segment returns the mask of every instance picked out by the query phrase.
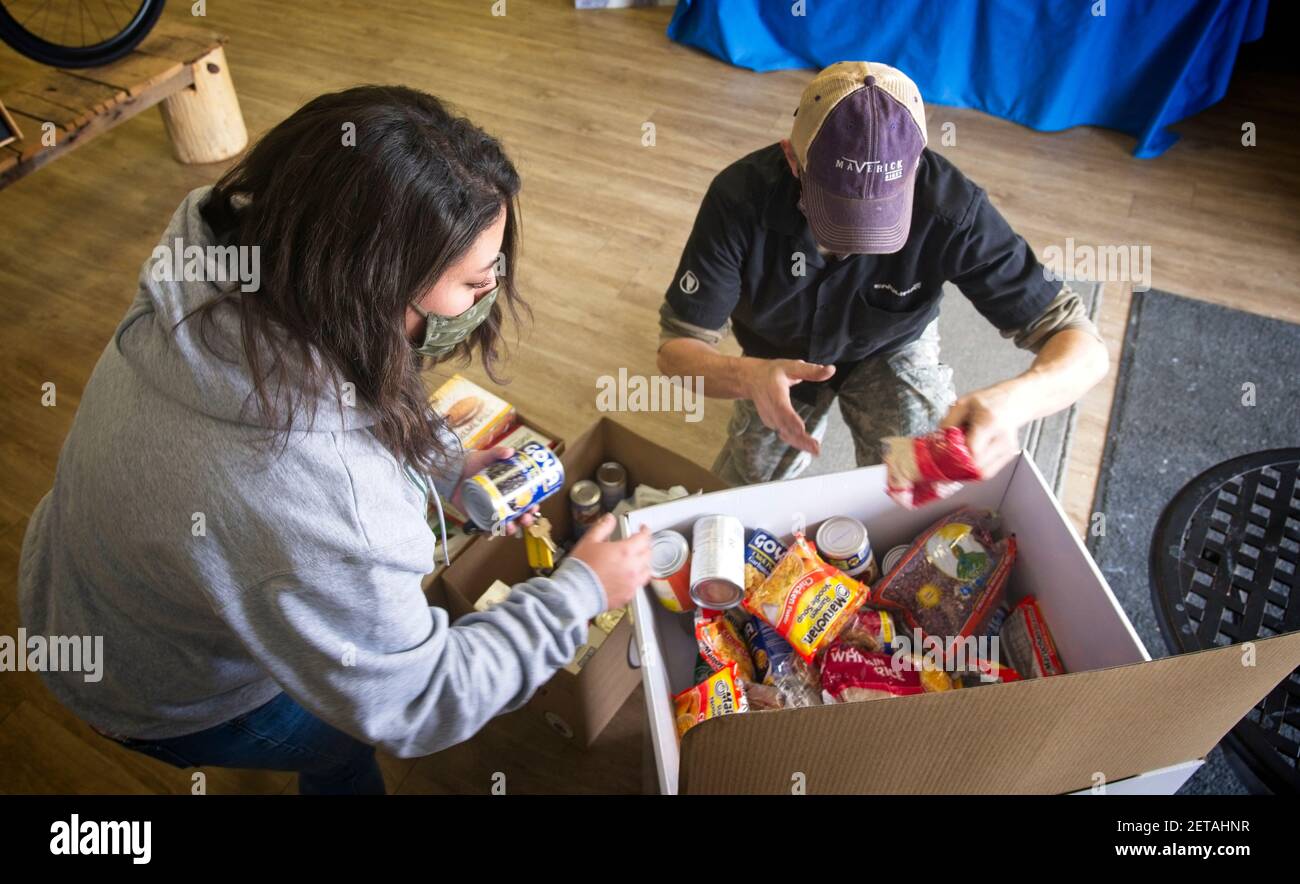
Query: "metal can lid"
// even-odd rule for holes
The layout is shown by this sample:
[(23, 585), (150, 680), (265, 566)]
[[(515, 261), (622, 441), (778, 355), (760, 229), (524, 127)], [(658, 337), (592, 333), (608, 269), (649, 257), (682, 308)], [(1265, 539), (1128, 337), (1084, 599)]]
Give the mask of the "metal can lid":
[(728, 609), (740, 605), (744, 597), (744, 591), (741, 586), (731, 581), (721, 578), (708, 578), (697, 582), (691, 586), (689, 595), (698, 607), (716, 609)]
[(652, 538), (651, 564), (652, 576), (657, 579), (670, 576), (678, 572), (685, 566), (689, 556), (689, 546), (684, 536), (675, 531), (666, 529), (655, 533)]
[(620, 464), (612, 461), (601, 464), (597, 472), (597, 481), (601, 486), (621, 487), (626, 484), (627, 474), (625, 468)]
[(574, 504), (583, 507), (598, 506), (600, 502), (600, 490), (596, 483), (586, 479), (577, 481), (570, 489), (570, 498)]
[(827, 556), (843, 559), (851, 558), (863, 552), (868, 545), (868, 533), (864, 525), (856, 519), (846, 516), (833, 516), (822, 523), (816, 534), (817, 549)]
[(882, 568), (882, 572), (886, 574), (892, 570), (909, 548), (907, 545), (899, 545), (890, 549), (885, 555), (881, 564)]

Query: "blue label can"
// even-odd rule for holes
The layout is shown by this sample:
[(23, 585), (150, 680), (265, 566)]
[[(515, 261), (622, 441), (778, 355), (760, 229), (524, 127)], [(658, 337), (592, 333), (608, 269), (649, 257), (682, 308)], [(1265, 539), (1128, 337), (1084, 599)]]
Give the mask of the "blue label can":
[(494, 462), (461, 484), (462, 497), (468, 517), (481, 529), (491, 532), (512, 521), (561, 489), (565, 479), (563, 466), (553, 451), (540, 441), (525, 442), (511, 457)]
[(745, 578), (747, 591), (753, 588), (752, 584), (758, 583), (770, 575), (787, 550), (778, 538), (760, 529), (755, 529), (749, 535), (746, 543), (745, 554), (746, 573)]

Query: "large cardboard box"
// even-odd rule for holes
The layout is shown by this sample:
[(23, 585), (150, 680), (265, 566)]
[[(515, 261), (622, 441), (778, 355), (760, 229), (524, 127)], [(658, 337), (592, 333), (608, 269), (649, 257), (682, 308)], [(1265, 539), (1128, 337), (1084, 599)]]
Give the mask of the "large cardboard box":
[[(532, 698), (528, 708), (543, 716), (555, 732), (584, 746), (594, 741), (635, 689), (640, 679), (636, 666), (633, 627), (626, 615), (576, 675), (562, 669)], [(727, 487), (723, 481), (704, 468), (640, 436), (610, 418), (603, 418), (576, 439), (568, 442), (561, 457), (567, 479), (563, 491), (541, 504), (542, 514), (551, 521), (556, 539), (568, 537), (572, 532), (572, 519), (568, 504), (568, 488), (576, 481), (594, 476), (599, 465), (609, 460), (620, 462), (628, 471), (629, 492), (639, 483), (661, 488), (681, 484), (691, 491), (714, 491)], [(472, 611), (474, 602), (495, 579), (513, 585), (532, 577), (521, 538), (479, 538), (442, 572), (440, 582), (453, 620)]]
[(689, 615), (671, 614), (644, 592), (635, 599), (634, 614), (659, 787), (663, 793), (789, 793), (798, 786), (810, 793), (1002, 793), (1173, 792), (1196, 770), (1211, 747), (1300, 663), (1300, 632), (1254, 641), (1252, 653), (1230, 646), (1153, 661), (1029, 457), (1022, 454), (996, 477), (967, 486), (956, 496), (912, 512), (898, 507), (886, 496), (883, 466), (729, 490), (633, 512), (622, 530), (671, 528), (687, 532), (697, 517), (715, 513), (736, 515), (748, 526), (787, 536), (796, 513), (811, 527), (830, 515), (848, 514), (866, 522), (877, 554), (909, 541), (938, 518), (964, 503), (997, 509), (1019, 544), (1008, 587), (1009, 599), (1036, 595), (1070, 674), (949, 692), (811, 708), (753, 712), (707, 720), (677, 739), (669, 696), (691, 685), (696, 649)]

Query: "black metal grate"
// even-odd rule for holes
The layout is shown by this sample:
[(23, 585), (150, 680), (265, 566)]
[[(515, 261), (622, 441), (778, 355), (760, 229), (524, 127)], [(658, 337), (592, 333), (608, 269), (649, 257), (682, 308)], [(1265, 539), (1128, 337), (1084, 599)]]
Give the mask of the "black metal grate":
[[(1300, 558), (1300, 451), (1284, 450), (1236, 459), (1206, 473), (1189, 483), (1162, 516), (1154, 552), (1167, 552), (1166, 563), (1176, 562), (1176, 568), (1156, 568), (1153, 555), (1153, 592), (1172, 651), (1184, 652), (1247, 641), (1300, 630), (1300, 591), (1296, 590)], [(1296, 670), (1247, 715), (1225, 742), (1243, 756), (1250, 769), (1273, 791), (1300, 791), (1300, 670)]]

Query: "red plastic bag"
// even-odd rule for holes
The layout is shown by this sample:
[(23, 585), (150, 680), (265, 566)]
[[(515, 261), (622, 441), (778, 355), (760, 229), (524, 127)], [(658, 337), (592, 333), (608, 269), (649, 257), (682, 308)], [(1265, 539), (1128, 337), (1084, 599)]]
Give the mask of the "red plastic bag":
[(920, 437), (887, 437), (882, 440), (882, 458), (887, 468), (887, 494), (902, 506), (914, 508), (951, 495), (965, 482), (983, 478), (967, 445), (964, 431), (958, 427), (948, 427)]

